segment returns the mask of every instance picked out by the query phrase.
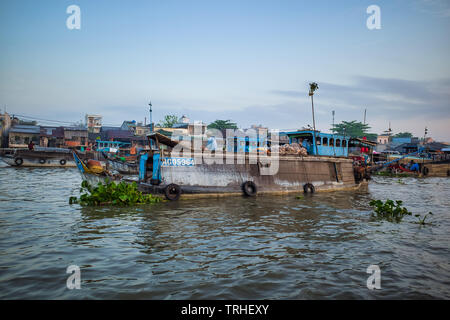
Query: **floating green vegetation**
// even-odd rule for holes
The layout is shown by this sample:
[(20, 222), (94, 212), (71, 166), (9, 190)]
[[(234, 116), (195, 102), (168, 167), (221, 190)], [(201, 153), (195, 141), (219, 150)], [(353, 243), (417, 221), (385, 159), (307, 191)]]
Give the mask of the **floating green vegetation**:
[(77, 203), (83, 206), (117, 205), (118, 206), (131, 206), (139, 204), (148, 204), (163, 201), (160, 197), (144, 194), (138, 190), (136, 182), (129, 184), (123, 181), (117, 184), (106, 180), (106, 185), (99, 182), (96, 187), (91, 186), (87, 181), (83, 181), (81, 185), (80, 193), (82, 193), (79, 199), (76, 197), (70, 197), (69, 204), (73, 204)]
[(304, 196), (303, 195), (299, 195), (295, 197), (297, 198), (295, 199), (303, 200), (304, 198)]
[(400, 184), (405, 184), (405, 182), (400, 179), (399, 178), (397, 182)]
[(413, 175), (406, 173), (399, 173), (395, 174), (388, 171), (377, 171), (379, 172), (374, 172), (373, 175), (379, 176), (392, 177), (396, 177), (400, 178), (405, 177), (409, 177)]
[(411, 215), (412, 213), (408, 211), (405, 207), (402, 207), (402, 201), (398, 200), (394, 201), (389, 199), (384, 202), (380, 200), (374, 200), (370, 201), (369, 205), (373, 207), (376, 214), (376, 218), (386, 220), (392, 222), (400, 222), (405, 215)]
[(420, 214), (416, 214), (415, 217), (419, 220), (416, 222), (414, 222), (420, 225), (428, 225), (426, 224), (430, 225), (433, 223), (431, 222), (425, 222), (426, 218), (430, 215), (434, 215), (432, 214), (434, 213), (430, 212), (428, 213), (422, 218)]

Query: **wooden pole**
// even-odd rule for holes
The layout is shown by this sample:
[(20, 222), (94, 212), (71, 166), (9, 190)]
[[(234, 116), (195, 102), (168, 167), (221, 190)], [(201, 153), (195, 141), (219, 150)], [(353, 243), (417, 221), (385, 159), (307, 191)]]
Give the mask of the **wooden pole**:
[(312, 106), (313, 125), (314, 139), (314, 144), (316, 148), (316, 155), (318, 155), (318, 150), (316, 138), (316, 134), (315, 119), (314, 111), (313, 96), (314, 93), (312, 92), (311, 96)]

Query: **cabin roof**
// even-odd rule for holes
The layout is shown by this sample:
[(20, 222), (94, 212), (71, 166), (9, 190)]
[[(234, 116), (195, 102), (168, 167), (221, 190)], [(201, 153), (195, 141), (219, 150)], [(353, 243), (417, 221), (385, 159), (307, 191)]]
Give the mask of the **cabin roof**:
[(160, 143), (170, 147), (174, 147), (179, 143), (157, 132), (153, 132), (153, 133), (146, 134), (148, 138), (156, 141), (156, 138), (159, 143)]
[(280, 134), (285, 134), (288, 136), (300, 135), (305, 134), (309, 134), (313, 135), (315, 131), (316, 137), (322, 137), (338, 139), (350, 139), (350, 137), (329, 133), (325, 133), (315, 130), (317, 131), (311, 130), (296, 130), (298, 131), (280, 132)]
[(361, 144), (363, 145), (367, 145), (373, 147), (374, 147), (378, 144), (377, 143), (372, 141), (366, 140), (359, 138), (350, 138), (350, 140), (357, 141)]

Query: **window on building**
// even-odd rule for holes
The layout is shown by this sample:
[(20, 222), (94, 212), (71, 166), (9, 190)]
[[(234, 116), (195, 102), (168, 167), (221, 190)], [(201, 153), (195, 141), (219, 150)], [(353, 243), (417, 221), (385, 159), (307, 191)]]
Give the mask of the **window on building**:
[(322, 143), (323, 141), (323, 146), (327, 146), (328, 144), (328, 138), (324, 137)]
[(336, 139), (336, 147), (340, 147), (341, 145), (341, 140), (340, 139)]
[(330, 146), (334, 146), (334, 139), (332, 138), (330, 138), (329, 144)]
[(347, 141), (346, 140), (342, 140), (342, 147), (344, 147), (344, 149), (347, 145)]

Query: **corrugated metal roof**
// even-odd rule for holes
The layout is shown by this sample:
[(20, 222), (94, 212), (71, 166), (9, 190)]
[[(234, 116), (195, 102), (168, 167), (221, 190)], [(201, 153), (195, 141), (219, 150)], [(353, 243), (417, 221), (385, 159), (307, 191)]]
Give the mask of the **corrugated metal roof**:
[(21, 125), (14, 125), (10, 130), (10, 132), (17, 133), (25, 133), (36, 134), (40, 134), (40, 128), (39, 126)]
[(64, 127), (64, 130), (69, 131), (87, 131), (87, 128), (85, 127)]
[(123, 130), (110, 130), (106, 132), (105, 133), (108, 138), (108, 139), (121, 138), (131, 138), (134, 136), (131, 132)]

